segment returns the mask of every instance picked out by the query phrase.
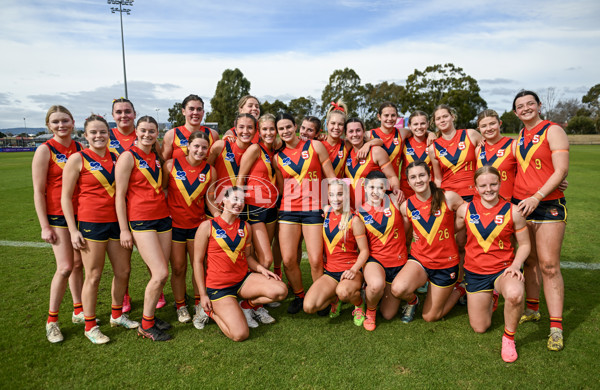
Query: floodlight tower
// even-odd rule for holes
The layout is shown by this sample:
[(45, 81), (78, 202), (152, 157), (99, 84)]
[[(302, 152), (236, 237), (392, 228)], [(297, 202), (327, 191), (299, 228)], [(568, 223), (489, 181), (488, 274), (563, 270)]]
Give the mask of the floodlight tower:
[[(125, 98), (128, 98), (127, 81), (126, 74), (125, 57), (124, 42), (123, 25), (122, 16), (124, 12), (128, 15), (130, 15), (131, 9), (123, 8), (123, 6), (129, 6), (129, 7), (133, 6), (134, 0), (107, 0), (107, 4), (112, 5), (116, 5), (115, 7), (111, 7), (111, 12), (114, 13), (118, 12), (120, 16), (121, 35), (122, 41), (122, 50), (123, 64), (124, 80), (125, 94)], [(116, 6), (117, 4), (118, 8)]]

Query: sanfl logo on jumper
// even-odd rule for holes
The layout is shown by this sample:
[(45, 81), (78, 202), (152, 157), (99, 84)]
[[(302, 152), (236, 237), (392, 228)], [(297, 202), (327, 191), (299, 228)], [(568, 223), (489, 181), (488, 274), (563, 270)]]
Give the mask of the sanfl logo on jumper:
[(180, 170), (176, 171), (176, 177), (174, 177), (178, 180), (185, 181), (186, 179), (186, 175), (185, 171), (178, 171)]
[(226, 236), (226, 231), (223, 229), (217, 229), (216, 232), (216, 238), (221, 239), (225, 238), (227, 235)]
[(139, 168), (142, 169), (148, 169), (150, 168), (148, 164), (145, 160), (141, 160), (139, 164)]
[(67, 162), (67, 158), (65, 154), (56, 154), (56, 159), (58, 163), (65, 163)]
[(99, 171), (103, 170), (102, 166), (99, 162), (93, 161), (94, 162), (90, 162), (90, 165), (91, 171)]
[(411, 213), (411, 218), (414, 220), (419, 220), (421, 219), (420, 212), (419, 210), (413, 210)]
[(469, 218), (469, 223), (475, 224), (479, 224), (480, 220), (480, 216), (477, 214), (471, 214)]
[(287, 157), (283, 158), (282, 162), (283, 166), (287, 166), (291, 164), (291, 159), (290, 157)]
[(235, 154), (231, 152), (227, 152), (224, 159), (227, 161), (231, 162), (235, 161)]
[(324, 221), (323, 226), (324, 228), (328, 228), (329, 222), (329, 218), (326, 218)]
[(406, 151), (408, 155), (414, 155), (415, 153), (414, 148), (407, 148)]

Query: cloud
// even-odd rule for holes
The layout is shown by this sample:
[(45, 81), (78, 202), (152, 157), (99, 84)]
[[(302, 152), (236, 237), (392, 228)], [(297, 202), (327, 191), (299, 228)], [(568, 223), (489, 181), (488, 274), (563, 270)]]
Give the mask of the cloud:
[(515, 80), (512, 80), (504, 78), (495, 78), (493, 79), (482, 79), (478, 80), (478, 83), (481, 84), (493, 84), (491, 85), (500, 84), (511, 84), (515, 82)]

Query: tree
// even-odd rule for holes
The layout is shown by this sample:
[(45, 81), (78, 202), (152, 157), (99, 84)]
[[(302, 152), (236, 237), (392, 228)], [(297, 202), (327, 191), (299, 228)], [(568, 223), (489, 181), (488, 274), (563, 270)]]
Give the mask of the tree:
[(268, 101), (263, 102), (260, 107), (261, 113), (261, 114), (268, 113), (272, 113), (270, 114), (276, 115), (281, 112), (288, 112), (288, 106), (283, 102), (277, 99), (273, 103), (269, 103)]
[(5, 133), (1, 132), (0, 133), (0, 138), (6, 138), (7, 136)]
[(542, 112), (547, 118), (551, 118), (554, 112), (556, 104), (557, 98), (556, 87), (548, 87), (545, 92), (541, 98), (542, 102)]
[(569, 122), (571, 118), (576, 117), (577, 113), (583, 106), (578, 99), (574, 98), (563, 100), (558, 101), (554, 109), (548, 119), (559, 124), (561, 124)]
[(182, 112), (182, 104), (180, 103), (175, 103), (172, 108), (169, 108), (168, 111), (169, 114), (168, 121), (172, 124), (173, 128), (185, 125), (186, 119), (185, 121), (185, 117)]
[(348, 116), (358, 116), (358, 108), (364, 90), (361, 84), (361, 79), (353, 69), (347, 68), (341, 70), (336, 70), (329, 76), (329, 82), (325, 87), (321, 95), (322, 103), (321, 107), (324, 115), (332, 102), (337, 102), (340, 98), (345, 102), (348, 107)]
[(597, 132), (596, 127), (595, 121), (591, 118), (586, 116), (575, 116), (568, 121), (567, 129), (568, 133), (577, 134), (593, 134)]
[(597, 84), (591, 88), (582, 98), (582, 103), (587, 104), (592, 111), (592, 115), (596, 117), (600, 117), (600, 84)]
[(462, 128), (475, 125), (474, 119), (476, 115), (487, 107), (485, 100), (479, 95), (480, 89), (477, 82), (473, 77), (466, 75), (463, 69), (449, 63), (442, 65), (435, 65), (427, 67), (424, 71), (415, 70), (413, 74), (408, 76), (406, 84), (406, 100), (403, 105), (411, 111), (416, 110), (421, 110), (431, 113), (438, 104), (447, 104), (456, 109), (458, 117), (458, 127)]
[(233, 70), (227, 69), (223, 72), (221, 80), (217, 84), (214, 96), (210, 102), (213, 111), (206, 117), (207, 121), (216, 122), (218, 123), (219, 128), (229, 128), (233, 123), (238, 112), (237, 103), (241, 97), (249, 94), (251, 83), (244, 76), (240, 70), (237, 68)]
[(513, 111), (506, 111), (501, 115), (500, 119), (502, 122), (502, 127), (503, 133), (510, 133), (515, 134), (519, 132), (522, 127), (521, 122)]
[(365, 126), (368, 128), (375, 128), (379, 126), (379, 122), (377, 118), (379, 107), (383, 102), (389, 101), (396, 104), (400, 115), (406, 110), (403, 104), (406, 100), (406, 87), (385, 81), (375, 85), (368, 83), (363, 87), (363, 99), (359, 108), (359, 115), (365, 122)]
[(296, 119), (298, 124), (304, 117), (312, 115), (317, 117), (320, 113), (320, 107), (317, 102), (313, 97), (310, 96), (306, 97), (301, 97), (294, 99), (292, 99), (288, 105), (288, 109)]

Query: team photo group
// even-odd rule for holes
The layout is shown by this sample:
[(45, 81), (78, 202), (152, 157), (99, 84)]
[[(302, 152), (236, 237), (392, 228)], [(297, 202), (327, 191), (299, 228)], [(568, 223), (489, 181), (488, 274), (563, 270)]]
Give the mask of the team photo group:
[[(329, 104), (324, 121), (314, 116), (298, 118), (292, 113), (261, 113), (259, 100), (252, 96), (241, 97), (234, 125), (222, 135), (203, 124), (205, 102), (197, 95), (186, 96), (181, 105), (186, 124), (169, 130), (159, 139), (159, 123), (151, 116), (137, 117), (133, 102), (123, 98), (112, 101), (113, 129), (102, 116), (91, 114), (83, 125), (87, 147), (72, 139), (76, 124), (68, 108), (56, 104), (47, 111), (46, 124), (53, 137), (36, 149), (32, 164), (34, 202), (43, 240), (51, 244), (57, 266), (50, 288), (46, 335), (50, 343), (64, 341), (58, 323), (60, 306), (68, 286), (73, 300), (72, 322), (83, 324), (85, 336), (95, 345), (110, 342), (96, 318), (98, 291), (107, 256), (113, 269), (110, 326), (136, 330), (139, 335), (154, 341), (169, 341), (171, 324), (155, 316), (155, 310), (167, 305), (163, 291), (170, 282), (177, 320), (200, 330), (213, 321), (230, 340), (241, 341), (250, 337), (249, 329), (277, 321), (268, 311), (293, 294), (286, 308), (287, 316), (303, 312), (336, 318), (345, 304), (352, 306), (351, 319), (356, 326), (372, 332), (381, 320), (412, 322), (419, 307), (423, 321), (439, 321), (458, 304), (466, 305), (472, 331), (483, 334), (490, 326), (501, 296), (503, 301), (504, 331), (501, 342), (501, 359), (513, 363), (518, 357), (515, 335), (519, 324), (548, 316), (550, 325), (547, 347), (549, 351), (562, 351), (564, 287), (560, 266), (560, 255), (567, 219), (565, 192), (569, 161), (569, 141), (562, 127), (541, 117), (541, 101), (535, 92), (523, 90), (515, 95), (511, 108), (523, 125), (516, 139), (502, 135), (502, 123), (496, 111), (487, 109), (477, 115), (477, 129), (456, 129), (456, 111), (448, 105), (438, 105), (433, 112), (413, 111), (404, 124), (394, 103), (383, 101), (378, 110), (379, 128), (368, 129), (360, 118), (351, 117), (343, 100)], [(128, 290), (134, 245), (148, 270), (141, 319), (130, 319), (131, 299)], [(300, 262), (308, 260), (311, 281), (303, 280)], [(193, 287), (193, 316), (186, 301)], [(539, 310), (542, 291), (548, 311)], [(186, 286), (188, 270), (192, 275), (192, 286)]]

